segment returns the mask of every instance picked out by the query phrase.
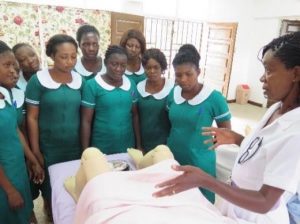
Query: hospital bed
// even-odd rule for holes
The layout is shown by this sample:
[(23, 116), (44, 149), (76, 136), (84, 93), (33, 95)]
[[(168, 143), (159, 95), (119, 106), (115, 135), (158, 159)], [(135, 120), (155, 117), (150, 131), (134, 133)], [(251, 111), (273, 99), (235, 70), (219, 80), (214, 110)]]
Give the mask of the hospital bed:
[[(66, 178), (70, 176), (74, 176), (79, 168), (80, 164), (80, 160), (71, 161), (55, 164), (49, 167), (50, 180), (52, 191), (52, 206), (53, 220), (55, 224), (72, 224), (73, 222), (76, 204), (72, 198), (65, 189), (63, 184)], [(107, 156), (108, 161), (119, 160), (124, 160), (129, 164), (130, 170), (135, 170), (135, 166), (133, 162), (126, 152), (121, 154), (116, 154)]]
[[(56, 164), (49, 167), (50, 181), (52, 189), (52, 205), (53, 219), (55, 224), (69, 224), (73, 223), (76, 205), (74, 201), (64, 188), (63, 184), (65, 179), (70, 176), (74, 176), (80, 165), (80, 160), (76, 160), (67, 162)], [(228, 180), (237, 152), (237, 147), (231, 146), (226, 146), (224, 147), (220, 147), (217, 151), (217, 178), (223, 181)], [(131, 170), (135, 170), (135, 166), (133, 162), (126, 152), (121, 154), (108, 155), (107, 157), (109, 161), (114, 160), (122, 160), (126, 161), (129, 165)]]

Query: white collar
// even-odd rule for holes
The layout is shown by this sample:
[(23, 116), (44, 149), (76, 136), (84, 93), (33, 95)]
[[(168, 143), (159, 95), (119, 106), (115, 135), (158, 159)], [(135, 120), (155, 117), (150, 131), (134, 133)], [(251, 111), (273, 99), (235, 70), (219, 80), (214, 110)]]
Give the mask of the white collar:
[(8, 90), (3, 87), (0, 87), (0, 92), (4, 97), (4, 99), (0, 99), (0, 109), (4, 108), (5, 106), (5, 101), (9, 103), (11, 105), (12, 105), (10, 95), (8, 91)]
[[(42, 70), (37, 72), (37, 77), (42, 86), (43, 86), (50, 89), (58, 89), (62, 84), (63, 83), (59, 83), (53, 80), (50, 74), (48, 69), (44, 69)], [(82, 79), (80, 75), (76, 72), (71, 70), (72, 80), (70, 83), (66, 83), (70, 88), (74, 89), (78, 89), (81, 87), (82, 83)]]
[[(296, 108), (284, 114), (277, 119), (277, 123), (281, 126), (283, 130), (287, 128), (295, 122), (295, 121), (300, 119), (300, 108)], [(278, 102), (274, 104), (268, 109), (268, 110), (265, 115), (262, 119), (261, 126), (257, 128), (261, 129), (266, 123), (272, 115), (282, 104), (282, 102)]]
[(210, 88), (204, 84), (200, 92), (193, 98), (189, 100), (186, 100), (186, 99), (182, 97), (182, 89), (178, 84), (174, 89), (174, 100), (176, 104), (181, 104), (185, 102), (186, 101), (191, 105), (197, 105), (201, 103), (208, 98), (213, 91), (214, 90)]
[(139, 75), (143, 75), (144, 73), (144, 69), (142, 65), (141, 63), (140, 68), (137, 72), (134, 72), (128, 71), (126, 68), (125, 73), (127, 75), (134, 75), (132, 74)]
[[(103, 88), (110, 91), (115, 89), (117, 87), (110, 85), (103, 80), (102, 75), (101, 75), (98, 73), (95, 78), (96, 82)], [(120, 88), (126, 91), (128, 91), (130, 89), (131, 85), (130, 81), (124, 74), (122, 77), (123, 81), (123, 84), (119, 87), (117, 88)]]
[(23, 90), (16, 88), (12, 88), (11, 91), (14, 104), (15, 102), (16, 104), (16, 108), (19, 108), (23, 106), (25, 98)]
[[(86, 69), (83, 65), (81, 59), (82, 58), (78, 59), (76, 64), (74, 68), (76, 71), (77, 72), (81, 75), (85, 77), (92, 75), (93, 73), (87, 70)], [(102, 65), (101, 70), (96, 74), (104, 74), (106, 72), (106, 68), (104, 64), (104, 60), (102, 58)]]
[(164, 86), (161, 91), (160, 91), (156, 93), (152, 94), (146, 91), (146, 85), (147, 79), (144, 80), (138, 83), (137, 88), (138, 92), (140, 93), (142, 97), (146, 97), (152, 95), (155, 99), (159, 100), (165, 98), (170, 92), (174, 86), (175, 82), (175, 80), (173, 79), (169, 79), (165, 78), (165, 81)]
[(22, 70), (20, 70), (19, 75), (19, 79), (17, 83), (17, 86), (22, 90), (25, 92), (27, 84), (27, 82), (25, 78), (24, 77)]

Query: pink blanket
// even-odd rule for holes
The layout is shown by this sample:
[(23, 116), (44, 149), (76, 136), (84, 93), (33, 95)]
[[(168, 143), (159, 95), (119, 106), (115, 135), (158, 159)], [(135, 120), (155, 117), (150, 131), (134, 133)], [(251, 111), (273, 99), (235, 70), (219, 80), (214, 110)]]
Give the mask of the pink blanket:
[(158, 183), (176, 176), (180, 174), (171, 169), (171, 165), (178, 162), (171, 160), (167, 160), (152, 166), (138, 171), (116, 172), (111, 172), (100, 175), (88, 182), (81, 195), (76, 208), (75, 218), (74, 223), (79, 224), (103, 224), (107, 223), (114, 224), (132, 224), (141, 223), (146, 224), (167, 223), (178, 224), (186, 223), (191, 224), (195, 223), (199, 224), (230, 223), (236, 223), (222, 216), (218, 210), (209, 202), (205, 198), (198, 189), (192, 189), (173, 196), (158, 198), (153, 198), (152, 193), (158, 190), (154, 186)]

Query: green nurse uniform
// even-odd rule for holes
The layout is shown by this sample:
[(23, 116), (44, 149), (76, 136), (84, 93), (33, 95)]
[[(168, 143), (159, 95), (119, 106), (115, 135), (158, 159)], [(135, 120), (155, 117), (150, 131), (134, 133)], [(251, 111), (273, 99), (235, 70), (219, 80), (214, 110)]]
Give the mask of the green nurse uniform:
[[(86, 69), (83, 65), (80, 57), (79, 59), (78, 57), (77, 62), (73, 70), (82, 76), (86, 81), (91, 79), (95, 77), (98, 74), (96, 73), (93, 73), (87, 70)], [(101, 69), (98, 73), (102, 75), (102, 74), (106, 73), (106, 68), (104, 62), (104, 60), (102, 60), (102, 65)]]
[(137, 85), (140, 82), (146, 79), (146, 75), (144, 69), (142, 65), (140, 65), (140, 67), (139, 71), (135, 72), (131, 72), (127, 70), (125, 71), (125, 75), (130, 79)]
[[(39, 107), (39, 117), (38, 121), (39, 133), (39, 146), (45, 160), (46, 168), (51, 165), (56, 163), (79, 159), (81, 155), (80, 136), (80, 113), (81, 91), (83, 84), (83, 78), (77, 73), (72, 71), (72, 82), (65, 84), (57, 83), (50, 76), (48, 69), (40, 71), (29, 80), (26, 90), (26, 103), (33, 106)], [(45, 197), (50, 197), (50, 187), (47, 191), (48, 195)], [(46, 169), (46, 183), (48, 180), (48, 173)]]
[(157, 93), (153, 94), (146, 92), (146, 85), (147, 79), (138, 83), (137, 88), (139, 94), (138, 103), (139, 114), (140, 122), (140, 130), (141, 134), (142, 146), (144, 152), (147, 152), (154, 148), (158, 145), (162, 144), (166, 144), (169, 134), (170, 130), (170, 124), (167, 111), (166, 110), (167, 97), (174, 86), (174, 79), (166, 79), (163, 89)]
[[(201, 135), (202, 127), (208, 127), (212, 126), (213, 121), (222, 122), (230, 120), (231, 116), (226, 101), (220, 92), (211, 89), (205, 85), (204, 85), (200, 93), (190, 100), (185, 100), (182, 96), (182, 90), (180, 86), (176, 86), (170, 94), (168, 98), (167, 106), (169, 111), (169, 117), (171, 124), (171, 128), (170, 135), (167, 141), (167, 143), (174, 155), (176, 160), (182, 165), (191, 165), (199, 167), (212, 176), (216, 176), (216, 155), (214, 150), (209, 150), (209, 145), (204, 144), (204, 140), (209, 138)], [(201, 190), (204, 196), (212, 202), (214, 202), (214, 194), (202, 188)]]
[(28, 224), (33, 207), (27, 173), (24, 156), (24, 152), (18, 135), (17, 128), (17, 116), (15, 107), (12, 104), (8, 91), (2, 87), (0, 87), (0, 92), (5, 96), (5, 100), (0, 99), (0, 128), (1, 132), (0, 141), (0, 164), (7, 178), (18, 191), (21, 195), (24, 201), (24, 207), (16, 210), (12, 210), (9, 206), (7, 196), (3, 189), (0, 186), (0, 223), (7, 224)]
[(82, 103), (83, 107), (94, 109), (94, 117), (91, 135), (91, 145), (100, 149), (103, 153), (107, 154), (122, 153), (127, 151), (127, 148), (135, 147), (135, 140), (132, 117), (132, 108), (134, 103), (136, 103), (137, 99), (136, 87), (134, 83), (128, 79), (124, 74), (123, 77), (123, 84), (119, 87), (115, 87), (108, 84), (104, 81), (101, 75), (97, 75), (94, 79), (88, 81), (83, 90)]
[[(12, 88), (10, 92), (12, 101), (17, 110), (17, 119), (18, 127), (22, 130), (24, 121), (26, 114), (25, 99), (25, 95), (24, 93), (26, 89), (27, 83), (27, 82), (24, 78), (22, 71), (20, 71), (20, 78), (18, 81), (17, 86), (16, 88)], [(36, 184), (32, 181), (34, 180), (29, 180), (31, 192), (32, 199), (35, 200), (39, 195), (40, 189), (42, 192), (43, 197), (44, 195), (43, 186), (45, 185), (41, 184)]]

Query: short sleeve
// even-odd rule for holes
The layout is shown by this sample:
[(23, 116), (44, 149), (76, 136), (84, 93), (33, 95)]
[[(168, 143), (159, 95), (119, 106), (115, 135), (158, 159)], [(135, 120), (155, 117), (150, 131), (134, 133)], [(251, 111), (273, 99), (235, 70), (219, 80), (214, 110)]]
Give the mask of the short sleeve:
[(213, 109), (213, 116), (215, 121), (216, 119), (216, 122), (222, 122), (227, 121), (231, 119), (231, 114), (228, 107), (226, 100), (221, 93), (217, 91), (213, 91), (213, 103), (212, 101)]
[(283, 189), (292, 193), (296, 192), (299, 181), (300, 173), (300, 155), (299, 144), (300, 134), (294, 135), (277, 139), (273, 144), (269, 146), (266, 154), (266, 158), (267, 162), (264, 174), (264, 184)]
[(33, 75), (29, 81), (26, 88), (25, 95), (25, 100), (27, 104), (38, 106), (39, 105), (42, 93), (43, 87), (40, 83), (37, 77), (37, 75)]
[(96, 98), (95, 83), (95, 79), (92, 79), (88, 81), (87, 80), (83, 87), (82, 94), (82, 99), (81, 104), (83, 107), (94, 108), (95, 108), (96, 102)]

